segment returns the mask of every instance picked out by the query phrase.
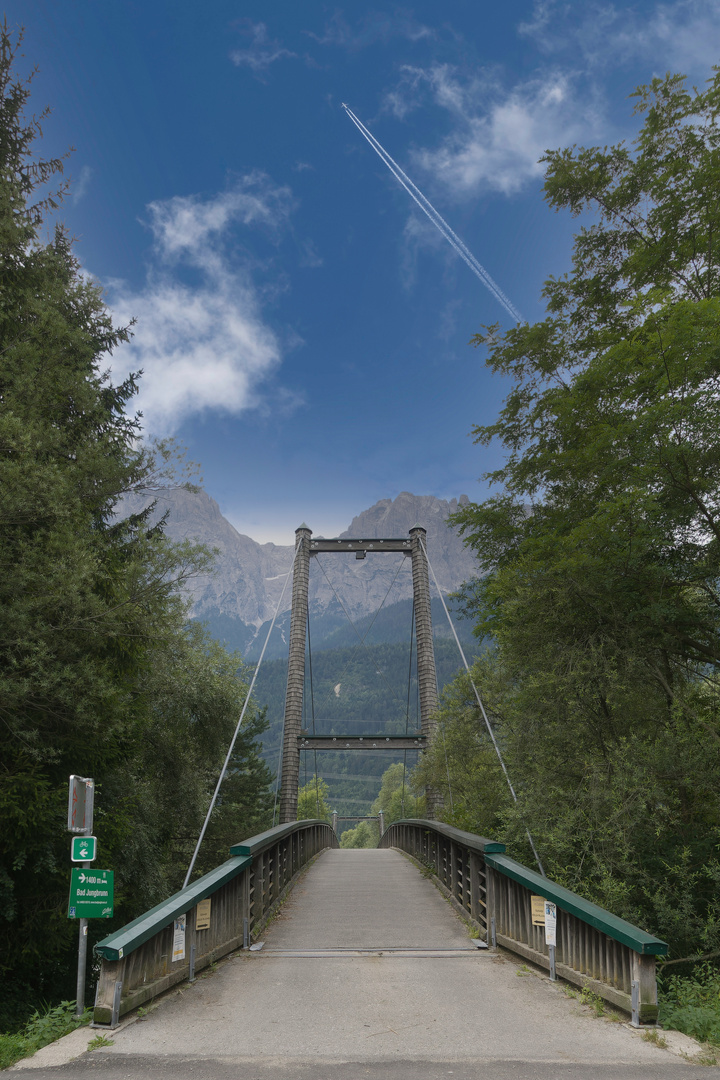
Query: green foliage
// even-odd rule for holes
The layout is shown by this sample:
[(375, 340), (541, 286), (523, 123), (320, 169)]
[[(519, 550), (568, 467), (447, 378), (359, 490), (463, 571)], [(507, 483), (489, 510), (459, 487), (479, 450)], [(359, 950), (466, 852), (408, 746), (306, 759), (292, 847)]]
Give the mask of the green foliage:
[(87, 1049), (90, 1051), (114, 1045), (114, 1040), (100, 1034), (90, 1041)]
[(445, 814), (455, 823), (510, 841), (519, 855), (531, 859), (524, 830), (530, 825), (549, 876), (670, 941), (674, 954), (707, 951), (719, 946), (720, 742), (718, 707), (720, 652), (720, 444), (717, 407), (720, 394), (720, 254), (712, 241), (720, 213), (716, 195), (720, 182), (719, 72), (703, 92), (688, 93), (677, 75), (655, 81), (635, 94), (644, 124), (633, 147), (570, 149), (547, 154), (546, 195), (552, 207), (597, 215), (575, 238), (572, 273), (545, 283), (548, 317), (540, 323), (477, 335), (475, 343), (489, 348), (488, 365), (513, 381), (498, 421), (473, 432), (482, 445), (499, 438), (508, 453), (504, 466), (487, 477), (500, 492), (483, 503), (462, 507), (455, 516), (486, 575), (464, 589), (464, 608), (476, 618), (476, 633), (494, 646), (473, 669), (520, 800), (512, 803), (468, 681), (462, 676), (444, 700), (441, 733), (420, 772), (445, 794)]
[(75, 1015), (76, 1001), (63, 1001), (58, 1005), (41, 1011), (36, 1009), (21, 1031), (13, 1034), (0, 1034), (0, 1069), (6, 1069), (23, 1058), (32, 1055), (38, 1050), (80, 1027), (89, 1024), (92, 1017), (90, 1010), (86, 1010), (80, 1018)]
[[(405, 818), (425, 817), (425, 801), (423, 796), (414, 794), (415, 788), (414, 776), (407, 775), (404, 763), (398, 762), (390, 765), (382, 775), (379, 792), (371, 807), (371, 815), (378, 815), (382, 810), (386, 829), (392, 822)], [(376, 847), (379, 841), (379, 820), (359, 821), (355, 828), (345, 830), (342, 835), (340, 845), (344, 848), (365, 848)]]
[[(97, 803), (106, 829), (122, 847), (122, 860), (116, 872), (116, 907), (119, 901), (124, 922), (181, 886), (247, 692), (243, 662), (213, 641), (199, 623), (175, 628), (166, 650), (158, 645), (153, 651), (153, 664), (137, 679), (136, 690), (145, 702), (144, 734), (127, 769), (109, 776)], [(192, 877), (197, 877), (225, 861), (230, 845), (269, 827), (272, 813), (271, 773), (259, 754), (257, 740), (266, 728), (265, 719), (251, 704), (247, 711)]]
[(327, 802), (329, 791), (328, 784), (320, 777), (314, 775), (306, 785), (299, 788), (298, 795), (298, 809), (297, 820), (321, 819), (330, 822), (332, 814)]
[(340, 839), (340, 847), (344, 849), (350, 849), (373, 848), (377, 846), (378, 840), (378, 833), (377, 826), (374, 830), (370, 822), (365, 821), (360, 821), (356, 827), (344, 831)]
[(605, 1015), (606, 1008), (604, 1000), (596, 993), (586, 986), (580, 991), (579, 1000), (582, 1004), (589, 1006), (597, 1017), (601, 1017)]
[[(23, 119), (30, 87), (13, 73), (14, 45), (5, 26), (0, 29), (0, 561), (0, 811), (0, 1025), (17, 1028), (40, 1000), (56, 1000), (72, 990), (77, 924), (67, 919), (69, 868), (66, 816), (68, 776), (74, 772), (96, 778), (96, 827), (102, 864), (116, 871), (116, 917), (113, 923), (93, 921), (90, 932), (96, 938), (167, 896), (182, 879), (245, 695), (242, 664), (212, 643), (199, 625), (187, 625), (187, 609), (178, 592), (185, 580), (210, 566), (210, 553), (190, 544), (171, 545), (146, 512), (122, 517), (122, 496), (132, 491), (152, 492), (185, 470), (171, 445), (142, 446), (139, 419), (127, 411), (137, 387), (136, 375), (114, 387), (105, 373), (108, 355), (127, 341), (129, 330), (114, 327), (99, 290), (81, 272), (65, 232), (58, 226), (50, 243), (41, 240), (44, 213), (58, 205), (59, 196), (41, 194), (62, 170), (62, 162), (40, 160), (33, 145), (41, 123)], [(214, 864), (226, 857), (227, 844), (269, 822), (268, 773), (253, 743), (264, 728), (264, 718), (251, 709), (201, 858)]]
[[(478, 835), (493, 837), (501, 827), (500, 811), (507, 806), (507, 787), (498, 765), (494, 749), (484, 731), (470, 677), (462, 672), (443, 692), (437, 718), (436, 735), (411, 776), (416, 791), (431, 787), (439, 793), (443, 805), (442, 816), (447, 823)], [(473, 666), (472, 673), (476, 683), (487, 690), (488, 680), (495, 675), (495, 658), (487, 655)], [(404, 816), (424, 816), (418, 813)]]
[(393, 822), (405, 818), (423, 818), (425, 814), (425, 801), (423, 795), (414, 795), (410, 786), (410, 777), (406, 775), (405, 765), (401, 763), (396, 763), (388, 767), (383, 775), (380, 791), (372, 806), (372, 814), (379, 814), (382, 810), (386, 827)]
[(676, 1029), (701, 1041), (720, 1046), (720, 971), (709, 963), (699, 964), (692, 976), (686, 977), (665, 974), (661, 969), (659, 977), (659, 1024), (666, 1029)]

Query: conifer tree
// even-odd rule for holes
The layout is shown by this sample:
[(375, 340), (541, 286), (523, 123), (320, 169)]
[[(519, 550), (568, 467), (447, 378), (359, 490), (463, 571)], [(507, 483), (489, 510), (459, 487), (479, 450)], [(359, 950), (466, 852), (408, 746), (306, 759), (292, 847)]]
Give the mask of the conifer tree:
[[(65, 230), (58, 224), (49, 243), (42, 235), (63, 196), (47, 192), (61, 178), (63, 162), (35, 156), (44, 116), (26, 117), (31, 81), (20, 79), (13, 68), (17, 49), (5, 23), (0, 34), (0, 822), (0, 1030), (41, 1002), (73, 996), (76, 925), (68, 920), (69, 840), (66, 830), (67, 785), (71, 772), (96, 778), (96, 822), (102, 865), (116, 870), (117, 921), (121, 924), (172, 891), (181, 881), (247, 688), (237, 674), (242, 662), (219, 649), (196, 624), (191, 626), (177, 586), (211, 561), (203, 548), (169, 544), (150, 510), (123, 518), (119, 502), (127, 492), (150, 491), (161, 481), (169, 451), (147, 452), (140, 439), (140, 420), (129, 410), (137, 385), (137, 374), (114, 386), (106, 372), (111, 354), (129, 337), (127, 329), (114, 327), (98, 287), (82, 275)], [(254, 740), (265, 724), (253, 710), (237, 750), (209, 850), (267, 825), (269, 772), (260, 760)], [(96, 938), (109, 927), (90, 925)]]

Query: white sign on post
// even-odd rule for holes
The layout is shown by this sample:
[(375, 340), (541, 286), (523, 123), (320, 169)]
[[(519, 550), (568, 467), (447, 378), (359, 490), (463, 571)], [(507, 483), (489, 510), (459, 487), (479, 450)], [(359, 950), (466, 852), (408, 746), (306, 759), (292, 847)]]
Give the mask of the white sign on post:
[(556, 946), (557, 913), (557, 909), (555, 904), (546, 900), (545, 903), (545, 933), (546, 945)]
[(172, 962), (183, 960), (185, 955), (186, 914), (181, 914), (174, 921), (174, 927), (172, 957)]

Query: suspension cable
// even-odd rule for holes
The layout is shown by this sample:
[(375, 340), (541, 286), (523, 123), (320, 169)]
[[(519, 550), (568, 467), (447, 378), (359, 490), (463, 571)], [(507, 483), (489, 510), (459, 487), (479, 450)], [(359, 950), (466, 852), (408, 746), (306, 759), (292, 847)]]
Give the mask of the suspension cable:
[(183, 888), (187, 887), (203, 839), (233, 752), (234, 748), (252, 693), (267, 647), (269, 640), (282, 604), (288, 582), (293, 574), (295, 563), (300, 546), (299, 542), (295, 549), (292, 565), (285, 579), (279, 600), (248, 690), (242, 708), (214, 793), (183, 884)]
[(281, 740), (278, 755), (278, 761), (276, 775), (273, 810), (273, 827), (275, 827), (275, 822), (279, 789), (282, 763), (282, 755), (283, 745)]
[[(518, 798), (512, 783), (501, 752), (478, 690), (470, 672), (468, 663), (449, 613), (444, 597), (429, 559), (422, 538), (419, 538), (429, 568), (454, 638), (467, 673), (487, 729), (514, 801), (518, 805)], [(547, 877), (537, 851), (529, 829), (526, 825), (525, 830), (534, 856), (542, 876)]]
[[(407, 737), (409, 729), (409, 721), (410, 703), (412, 679), (412, 668), (415, 614), (415, 597), (413, 596), (411, 611), (410, 640), (410, 649), (408, 675), (405, 734)], [(403, 756), (403, 771), (401, 795), (401, 813), (404, 818), (405, 815), (405, 794), (407, 762), (407, 748), (405, 748)]]

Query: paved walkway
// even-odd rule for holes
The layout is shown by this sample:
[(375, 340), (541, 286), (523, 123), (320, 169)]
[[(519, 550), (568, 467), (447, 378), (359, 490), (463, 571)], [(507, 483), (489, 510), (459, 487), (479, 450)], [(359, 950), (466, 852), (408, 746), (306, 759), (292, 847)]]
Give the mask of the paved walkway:
[(405, 857), (391, 850), (335, 850), (324, 853), (301, 879), (267, 933), (262, 951), (242, 952), (188, 988), (171, 996), (142, 1020), (115, 1033), (113, 1046), (46, 1073), (55, 1077), (94, 1075), (112, 1080), (131, 1077), (283, 1080), (428, 1080), (441, 1077), (456, 1080), (546, 1080), (550, 1078), (646, 1080), (720, 1077), (720, 1069), (697, 1067), (649, 1043), (625, 1025), (596, 1018), (548, 980), (502, 955), (476, 949), (464, 924), (434, 886)]

